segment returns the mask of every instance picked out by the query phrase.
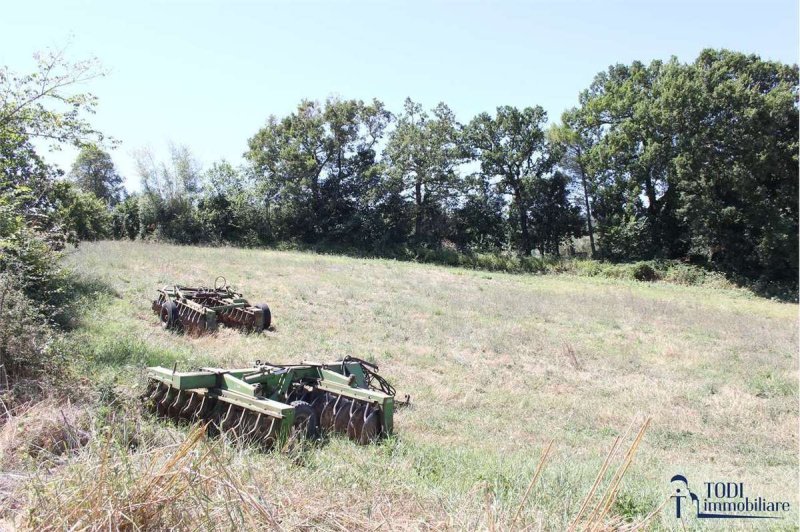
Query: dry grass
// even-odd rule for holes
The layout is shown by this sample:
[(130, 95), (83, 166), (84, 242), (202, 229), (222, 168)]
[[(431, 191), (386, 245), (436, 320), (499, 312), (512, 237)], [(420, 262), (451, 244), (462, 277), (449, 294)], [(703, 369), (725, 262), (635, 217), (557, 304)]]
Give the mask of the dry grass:
[(34, 459), (39, 463), (49, 461), (60, 462), (64, 456), (87, 444), (89, 439), (89, 414), (84, 409), (69, 403), (64, 404), (54, 399), (46, 399), (24, 407), (19, 407), (13, 416), (9, 410), (4, 423), (0, 424), (0, 463), (5, 468), (11, 468), (26, 460)]
[[(81, 327), (73, 333), (93, 379), (108, 384), (123, 402), (140, 390), (142, 365), (179, 363), (181, 369), (212, 361), (216, 366), (250, 364), (256, 359), (278, 362), (334, 358), (347, 354), (375, 359), (400, 393), (412, 395), (412, 406), (396, 413), (396, 437), (378, 446), (364, 448), (336, 439), (293, 458), (211, 446), (222, 466), (209, 459), (192, 466), (205, 475), (220, 477), (222, 467), (272, 510), (281, 527), (435, 529), (516, 528), (555, 530), (626, 526), (675, 527), (673, 516), (660, 508), (671, 490), (667, 479), (679, 472), (698, 481), (720, 479), (745, 482), (758, 495), (791, 501), (796, 520), (798, 480), (797, 306), (747, 297), (741, 292), (562, 276), (514, 276), (378, 260), (362, 260), (306, 254), (110, 242), (84, 245), (72, 259), (78, 270), (107, 282), (120, 297), (104, 295), (87, 310)], [(216, 336), (195, 339), (164, 333), (148, 308), (156, 287), (169, 282), (208, 283), (219, 273), (255, 301), (267, 301), (273, 309), (275, 330), (257, 337), (226, 330)], [(212, 482), (202, 488), (205, 506), (190, 498), (179, 504), (187, 524), (195, 520), (211, 528), (251, 527), (243, 518), (233, 522), (225, 515), (248, 504)], [(69, 499), (48, 485), (76, 486), (98, 465), (102, 447), (97, 441), (36, 485), (26, 482), (25, 493), (44, 493), (48, 505), (66, 504)], [(131, 489), (177, 448), (160, 449), (156, 427), (145, 419), (138, 430), (150, 431), (137, 452), (126, 456), (132, 476), (117, 479)], [(633, 428), (626, 440), (624, 428), (645, 417), (652, 419), (646, 432), (637, 442)], [(188, 432), (172, 429), (158, 434), (183, 441)], [(201, 455), (210, 444), (199, 441), (186, 458)], [(542, 452), (552, 440), (555, 445), (540, 469)], [(165, 522), (180, 527), (179, 516), (161, 515)], [(631, 447), (637, 456), (623, 467)], [(608, 447), (619, 437), (613, 457)]]
[[(372, 501), (368, 519), (351, 511), (354, 493), (311, 492), (306, 485), (296, 484), (280, 476), (287, 471), (272, 471), (269, 480), (282, 485), (279, 498), (266, 494), (263, 483), (254, 483), (248, 478), (246, 454), (227, 447), (222, 440), (206, 441), (204, 426), (196, 426), (188, 430), (182, 443), (131, 456), (108, 436), (96, 442), (93, 451), (52, 476), (34, 480), (27, 512), (19, 518), (17, 525), (43, 530), (143, 530), (166, 529), (176, 530), (237, 528), (278, 530), (322, 528), (331, 530), (420, 529), (467, 528), (467, 523), (459, 523), (439, 510), (412, 502), (413, 496), (397, 493)], [(620, 437), (616, 441), (569, 529), (583, 531), (619, 529), (638, 530), (647, 525), (657, 512), (631, 524), (607, 515), (649, 422), (647, 419), (623, 456), (618, 454)], [(489, 529), (515, 530), (532, 490), (545, 467), (553, 445), (552, 440), (542, 453), (532, 478), (510, 522), (508, 513), (498, 512), (490, 490), (484, 489), (486, 503), (485, 520), (468, 524)], [(613, 475), (607, 476), (608, 466), (616, 460), (620, 463)], [(601, 484), (606, 484), (603, 493), (596, 490)], [(591, 502), (594, 506), (590, 513), (584, 514)], [(421, 510), (425, 519), (417, 518)]]
[[(181, 443), (131, 455), (108, 438), (98, 442), (86, 455), (55, 475), (34, 482), (27, 513), (19, 519), (22, 527), (40, 530), (135, 530), (258, 529), (285, 530), (321, 528), (336, 530), (368, 530), (381, 521), (364, 521), (363, 514), (351, 510), (365, 504), (356, 493), (314, 491), (305, 485), (292, 482), (290, 463), (284, 463), (271, 470), (253, 472), (250, 467), (251, 453), (229, 447), (221, 440), (205, 440), (205, 427), (197, 426), (189, 430)], [(367, 502), (367, 507), (374, 517), (399, 528), (416, 528), (424, 523), (412, 515), (417, 511), (400, 492)], [(428, 523), (437, 529), (442, 524)], [(436, 514), (428, 509), (427, 517)]]
[[(112, 438), (103, 438), (90, 453), (53, 476), (35, 481), (27, 512), (19, 520), (18, 525), (39, 530), (83, 530), (223, 529), (228, 528), (252, 530), (267, 528), (273, 530), (322, 528), (331, 530), (420, 529), (466, 528), (468, 523), (458, 523), (440, 511), (408, 503), (414, 496), (397, 493), (372, 502), (369, 520), (351, 510), (358, 494), (310, 493), (306, 486), (294, 484), (273, 471), (264, 479), (281, 485), (281, 492), (266, 497), (263, 484), (246, 480), (246, 459), (219, 440), (210, 442), (205, 440), (205, 426), (196, 426), (189, 430), (182, 443), (131, 456), (117, 446)], [(570, 526), (570, 530), (594, 531), (617, 530), (641, 530), (656, 516), (654, 512), (635, 522), (629, 523), (608, 514), (649, 422), (644, 423), (624, 455), (619, 454), (621, 438), (617, 438), (590, 491)], [(498, 510), (491, 490), (484, 489), (486, 504), (484, 520), (469, 523), (469, 528), (475, 526), (492, 530), (516, 530), (531, 493), (545, 467), (553, 446), (552, 439), (542, 454), (532, 478), (512, 517)], [(615, 461), (620, 462), (613, 475), (607, 475), (608, 466)], [(421, 510), (425, 512), (424, 521), (415, 516)], [(603, 492), (596, 490), (602, 484), (606, 485)], [(320, 498), (329, 502), (319, 507)]]

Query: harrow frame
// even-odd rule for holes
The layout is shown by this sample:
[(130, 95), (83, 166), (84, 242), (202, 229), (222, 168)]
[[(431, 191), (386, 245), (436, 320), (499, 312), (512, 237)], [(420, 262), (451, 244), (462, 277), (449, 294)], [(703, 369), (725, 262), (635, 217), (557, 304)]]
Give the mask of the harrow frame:
[[(269, 327), (271, 320), (271, 312), (266, 304), (252, 305), (239, 293), (232, 290), (226, 283), (225, 278), (220, 276), (215, 280), (214, 288), (179, 286), (165, 286), (158, 290), (158, 297), (152, 302), (152, 310), (160, 317), (163, 327), (168, 329), (181, 328), (185, 331), (197, 334), (216, 331), (219, 323), (232, 327), (256, 332), (260, 332)], [(169, 307), (170, 303), (174, 308)]]
[[(394, 389), (370, 369), (376, 367), (359, 359), (348, 357), (341, 361), (329, 364), (303, 363), (296, 365), (257, 364), (252, 368), (226, 369), (207, 367), (198, 371), (182, 372), (161, 367), (147, 368), (150, 384), (142, 398), (151, 401), (151, 411), (177, 420), (208, 421), (220, 432), (232, 431), (238, 438), (259, 440), (270, 446), (287, 440), (296, 422), (297, 404), (308, 405), (322, 429), (335, 432), (343, 432), (360, 443), (367, 443), (393, 433)], [(385, 392), (370, 386), (371, 379), (377, 377)], [(266, 430), (258, 431), (262, 419), (270, 424)], [(192, 400), (199, 404), (192, 407)]]

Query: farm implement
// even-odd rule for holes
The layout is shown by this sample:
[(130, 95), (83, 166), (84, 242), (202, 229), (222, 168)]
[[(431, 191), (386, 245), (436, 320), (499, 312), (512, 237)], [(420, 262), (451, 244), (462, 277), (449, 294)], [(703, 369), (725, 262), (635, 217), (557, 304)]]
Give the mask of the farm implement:
[(232, 327), (250, 331), (259, 332), (270, 327), (271, 321), (271, 311), (265, 303), (252, 305), (239, 293), (234, 291), (228, 286), (224, 277), (217, 277), (213, 288), (204, 287), (166, 286), (159, 290), (157, 299), (153, 301), (152, 309), (159, 316), (163, 328), (183, 331), (195, 335), (216, 331), (219, 323)]
[(377, 373), (377, 366), (350, 356), (330, 364), (306, 363), (295, 365), (280, 365), (257, 362), (253, 368), (235, 369), (203, 368), (199, 371), (181, 372), (161, 367), (147, 368), (149, 383), (142, 399), (146, 408), (159, 417), (169, 418), (179, 422), (207, 422), (212, 432), (225, 433), (237, 441), (254, 443), (269, 448), (299, 437), (314, 438), (320, 433), (334, 432), (344, 434), (358, 443), (367, 444), (392, 433), (395, 389)]

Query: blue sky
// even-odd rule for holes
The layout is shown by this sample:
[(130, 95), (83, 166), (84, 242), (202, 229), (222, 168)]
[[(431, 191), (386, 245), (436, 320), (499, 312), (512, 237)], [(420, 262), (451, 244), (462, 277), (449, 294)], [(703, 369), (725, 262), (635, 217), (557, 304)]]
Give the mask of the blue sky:
[[(589, 85), (594, 75), (613, 63), (676, 57), (689, 62), (705, 47), (726, 47), (789, 63), (798, 63), (798, 1), (664, 1), (394, 2), (222, 2), (202, 1), (146, 2), (76, 2), (56, 0), (6, 3), (0, 23), (0, 62), (19, 72), (31, 71), (33, 51), (69, 44), (68, 55), (75, 60), (95, 55), (111, 73), (84, 86), (99, 97), (101, 103), (92, 123), (123, 143), (111, 154), (131, 190), (139, 187), (131, 155), (134, 150), (147, 146), (162, 154), (168, 141), (188, 145), (205, 167), (221, 157), (238, 163), (249, 139), (270, 114), (285, 115), (303, 98), (323, 99), (327, 96), (383, 100), (392, 111), (399, 111), (406, 95), (430, 107), (443, 100), (464, 120), (500, 105), (542, 105), (552, 121), (577, 102), (578, 93)], [(67, 150), (46, 156), (67, 169), (75, 154)]]

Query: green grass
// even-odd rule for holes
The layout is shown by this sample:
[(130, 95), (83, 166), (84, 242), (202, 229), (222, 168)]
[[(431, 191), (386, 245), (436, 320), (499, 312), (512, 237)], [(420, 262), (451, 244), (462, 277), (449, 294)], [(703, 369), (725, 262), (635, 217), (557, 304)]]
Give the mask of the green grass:
[[(362, 447), (337, 439), (303, 453), (302, 460), (241, 450), (230, 456), (230, 467), (267, 498), (292, 499), (275, 510), (286, 525), (302, 526), (312, 508), (344, 508), (368, 529), (387, 521), (397, 527), (487, 528), (492, 521), (509, 524), (549, 439), (554, 439), (554, 450), (516, 525), (564, 530), (576, 513), (616, 436), (646, 417), (653, 418), (611, 512), (618, 519), (639, 520), (671, 495), (668, 479), (679, 471), (691, 479), (745, 482), (751, 494), (792, 502), (790, 520), (797, 521), (798, 447), (797, 306), (758, 298), (739, 290), (570, 275), (516, 275), (384, 260), (357, 259), (304, 253), (115, 242), (84, 244), (69, 260), (80, 274), (110, 287), (93, 295), (69, 341), (81, 346), (81, 367), (97, 382), (111, 383), (117, 396), (132, 397), (141, 389), (143, 366), (249, 365), (256, 359), (281, 363), (305, 359), (332, 360), (347, 354), (375, 360), (400, 394), (411, 394), (413, 406), (396, 413), (394, 437), (378, 446)], [(214, 337), (191, 338), (163, 332), (149, 308), (156, 288), (168, 283), (207, 284), (220, 274), (252, 301), (270, 303), (276, 330), (255, 336), (224, 329)], [(651, 524), (658, 529), (678, 526), (668, 505)], [(335, 516), (323, 512), (314, 526), (337, 528)], [(181, 438), (180, 429), (163, 429), (173, 438)]]

